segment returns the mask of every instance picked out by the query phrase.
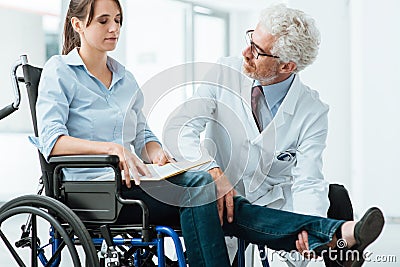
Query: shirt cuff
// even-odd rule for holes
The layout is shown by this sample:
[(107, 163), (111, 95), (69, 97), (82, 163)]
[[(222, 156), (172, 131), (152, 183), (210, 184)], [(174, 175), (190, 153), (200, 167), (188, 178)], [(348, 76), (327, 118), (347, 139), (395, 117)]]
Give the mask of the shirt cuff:
[(43, 138), (31, 136), (28, 137), (30, 142), (34, 145), (36, 146), (36, 147), (47, 161), (54, 146), (56, 142), (61, 135), (68, 135), (68, 133), (67, 132), (62, 130), (63, 129), (59, 129), (51, 134), (49, 137)]

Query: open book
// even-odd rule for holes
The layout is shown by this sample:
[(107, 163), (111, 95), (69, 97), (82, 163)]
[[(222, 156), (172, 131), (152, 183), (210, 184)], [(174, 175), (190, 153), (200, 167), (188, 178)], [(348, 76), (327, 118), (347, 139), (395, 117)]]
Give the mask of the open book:
[(182, 173), (199, 166), (209, 163), (212, 160), (208, 157), (203, 157), (196, 161), (185, 161), (169, 163), (162, 166), (155, 164), (146, 164), (149, 170), (153, 177), (140, 176), (140, 181), (157, 181), (171, 177)]

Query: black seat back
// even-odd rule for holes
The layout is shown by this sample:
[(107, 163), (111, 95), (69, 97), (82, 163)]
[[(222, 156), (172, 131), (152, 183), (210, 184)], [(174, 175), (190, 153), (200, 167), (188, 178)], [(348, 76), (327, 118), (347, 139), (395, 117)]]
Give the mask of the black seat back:
[[(38, 132), (36, 112), (36, 105), (38, 94), (38, 88), (41, 75), (42, 71), (42, 68), (35, 67), (25, 63), (22, 67), (24, 79), (27, 90), (28, 97), (31, 115), (33, 126), (35, 136), (38, 137)], [(40, 152), (38, 150), (40, 164), (42, 172), (42, 178), (45, 188), (45, 192), (47, 196), (54, 197), (52, 187), (53, 189), (52, 181), (52, 177), (54, 169), (52, 165), (48, 163)]]

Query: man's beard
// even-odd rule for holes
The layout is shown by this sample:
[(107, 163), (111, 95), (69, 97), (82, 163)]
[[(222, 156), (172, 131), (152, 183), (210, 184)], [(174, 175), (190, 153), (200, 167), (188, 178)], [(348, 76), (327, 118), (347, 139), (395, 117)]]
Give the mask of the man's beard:
[(257, 80), (263, 85), (266, 85), (273, 84), (273, 82), (278, 76), (277, 71), (278, 67), (275, 66), (274, 68), (270, 70), (270, 72), (266, 75), (259, 75), (258, 73), (249, 71), (244, 65), (243, 69), (243, 73), (252, 79)]

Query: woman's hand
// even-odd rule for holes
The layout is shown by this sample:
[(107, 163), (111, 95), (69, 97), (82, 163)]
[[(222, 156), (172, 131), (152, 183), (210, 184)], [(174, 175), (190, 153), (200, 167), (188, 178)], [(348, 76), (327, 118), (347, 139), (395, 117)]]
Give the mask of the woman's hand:
[(160, 166), (164, 165), (171, 162), (175, 162), (174, 161), (170, 155), (164, 150), (162, 149), (158, 149), (160, 150), (156, 152), (158, 153), (155, 153), (153, 160), (152, 158), (152, 163), (154, 164), (158, 164)]
[(124, 180), (127, 187), (131, 188), (131, 177), (133, 177), (136, 185), (140, 184), (139, 174), (151, 177), (151, 174), (143, 162), (134, 154), (129, 149), (125, 149), (122, 145), (110, 142), (103, 142), (91, 141), (68, 136), (60, 136), (57, 141), (50, 155), (80, 155), (85, 154), (94, 155), (98, 154), (117, 155), (119, 158), (119, 168), (124, 171)]
[(111, 146), (109, 150), (109, 155), (117, 155), (120, 161), (119, 165), (120, 169), (124, 171), (125, 184), (129, 189), (131, 186), (131, 177), (133, 178), (136, 185), (140, 185), (140, 179), (139, 174), (151, 177), (151, 174), (146, 166), (137, 156), (132, 153), (127, 149), (120, 145), (119, 144), (111, 143)]
[(163, 149), (158, 142), (148, 142), (143, 149), (142, 154), (142, 158), (147, 159), (150, 163), (157, 164), (160, 166), (170, 162), (174, 162), (173, 158), (164, 150)]

